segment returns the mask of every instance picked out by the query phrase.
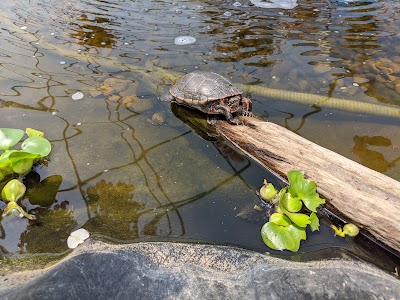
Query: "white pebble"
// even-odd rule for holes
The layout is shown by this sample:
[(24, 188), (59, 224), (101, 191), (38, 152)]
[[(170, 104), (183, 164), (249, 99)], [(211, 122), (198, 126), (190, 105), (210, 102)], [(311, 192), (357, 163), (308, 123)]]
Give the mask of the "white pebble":
[(74, 249), (75, 248), (80, 244), (84, 242), (90, 235), (88, 231), (85, 229), (81, 228), (71, 233), (67, 240), (67, 244), (70, 249)]
[(81, 92), (77, 92), (75, 93), (71, 96), (72, 98), (72, 100), (79, 100), (83, 98), (84, 96), (85, 95)]
[(27, 28), (27, 26), (26, 26), (19, 27), (23, 30), (26, 30)]
[(175, 39), (174, 43), (177, 45), (186, 45), (191, 44), (195, 42), (196, 42), (196, 38), (189, 36), (180, 36), (176, 38)]

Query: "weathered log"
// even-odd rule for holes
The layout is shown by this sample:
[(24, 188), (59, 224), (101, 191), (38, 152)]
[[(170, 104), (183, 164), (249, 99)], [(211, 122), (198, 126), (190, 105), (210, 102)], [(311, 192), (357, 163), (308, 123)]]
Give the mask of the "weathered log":
[(254, 118), (242, 118), (244, 125), (233, 125), (223, 121), (219, 121), (216, 126), (217, 132), (235, 145), (260, 164), (285, 178), (289, 170), (300, 170), (305, 172), (306, 176), (317, 183), (318, 192), (326, 199), (326, 207), (331, 210), (337, 212), (349, 222), (356, 224), (377, 239), (395, 250), (400, 251), (400, 182), (359, 164), (336, 153), (311, 142), (292, 132), (274, 123), (261, 121)]

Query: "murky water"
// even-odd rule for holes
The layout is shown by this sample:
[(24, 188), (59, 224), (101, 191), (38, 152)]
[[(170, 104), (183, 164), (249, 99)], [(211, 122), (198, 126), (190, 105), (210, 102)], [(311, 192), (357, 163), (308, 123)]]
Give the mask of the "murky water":
[[(95, 1), (9, 0), (0, 2), (0, 127), (35, 128), (45, 132), (54, 147), (48, 165), (38, 167), (30, 177), (33, 186), (23, 203), (41, 222), (30, 223), (24, 219), (2, 218), (0, 247), (5, 255), (61, 253), (67, 250), (66, 239), (72, 230), (83, 227), (98, 237), (127, 241), (163, 239), (200, 241), (231, 244), (267, 252), (259, 233), (264, 214), (251, 211), (260, 202), (254, 192), (266, 178), (276, 182), (275, 178), (221, 141), (209, 139), (185, 122), (180, 109), (158, 100), (179, 75), (196, 70), (215, 71), (237, 83), (353, 100), (357, 103), (370, 103), (400, 109), (400, 28), (399, 3), (388, 1), (299, 1), (299, 6), (291, 10), (257, 8), (243, 0), (240, 7), (234, 1)], [(400, 181), (400, 117), (362, 113), (344, 110), (269, 98), (253, 93), (254, 114), (286, 127), (319, 144)], [(353, 248), (344, 240), (334, 237), (326, 226), (319, 233), (311, 235), (301, 248), (302, 252), (333, 247)], [(196, 37), (196, 42), (188, 45), (175, 45), (175, 39), (180, 36)], [(29, 204), (33, 197), (43, 197), (39, 205)], [(82, 99), (72, 100), (76, 92), (84, 93)]]

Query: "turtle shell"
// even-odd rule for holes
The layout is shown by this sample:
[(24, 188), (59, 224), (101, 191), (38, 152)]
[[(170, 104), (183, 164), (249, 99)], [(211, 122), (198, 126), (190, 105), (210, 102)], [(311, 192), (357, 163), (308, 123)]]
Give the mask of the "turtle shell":
[(216, 102), (219, 100), (243, 94), (241, 90), (233, 85), (228, 79), (214, 72), (192, 72), (182, 77), (170, 90), (171, 95), (175, 98), (178, 103), (184, 104), (201, 110), (206, 112), (212, 102)]

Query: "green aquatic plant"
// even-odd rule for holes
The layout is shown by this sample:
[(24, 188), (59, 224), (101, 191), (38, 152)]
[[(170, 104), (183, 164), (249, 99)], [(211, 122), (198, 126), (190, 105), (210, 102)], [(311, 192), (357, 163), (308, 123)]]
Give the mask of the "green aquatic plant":
[[(11, 175), (18, 174), (20, 179), (13, 179), (6, 183), (2, 190), (1, 195), (4, 202), (8, 203), (3, 212), (3, 216), (16, 215), (14, 216), (25, 217), (32, 220), (36, 217), (25, 212), (18, 204), (18, 200), (24, 196), (26, 189), (25, 185), (21, 182), (20, 178), (31, 170), (34, 163), (42, 158), (46, 157), (51, 151), (51, 143), (44, 137), (44, 133), (40, 131), (31, 128), (27, 128), (25, 132), (23, 130), (10, 128), (0, 128), (0, 151), (3, 151), (0, 156), (0, 181)], [(26, 133), (28, 137), (22, 142), (19, 149), (10, 149), (19, 143), (25, 134)]]
[(349, 223), (344, 225), (343, 229), (339, 228), (334, 225), (331, 225), (331, 227), (334, 231), (336, 236), (344, 237), (347, 235), (351, 237), (354, 237), (358, 235), (359, 233), (359, 229), (356, 225)]
[[(289, 250), (295, 252), (299, 249), (301, 240), (306, 240), (306, 227), (310, 226), (311, 231), (319, 230), (319, 219), (316, 213), (318, 206), (325, 203), (324, 199), (320, 198), (316, 190), (316, 182), (304, 178), (304, 172), (293, 170), (288, 172), (288, 176), (289, 186), (281, 189), (278, 194), (273, 185), (264, 180), (264, 184), (259, 193), (264, 200), (274, 202), (275, 197), (277, 204), (276, 212), (271, 215), (268, 222), (264, 224), (261, 230), (261, 235), (264, 242), (267, 246), (275, 250)], [(308, 215), (306, 209), (312, 212)], [(273, 198), (267, 197), (267, 195), (273, 197)]]

